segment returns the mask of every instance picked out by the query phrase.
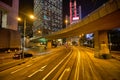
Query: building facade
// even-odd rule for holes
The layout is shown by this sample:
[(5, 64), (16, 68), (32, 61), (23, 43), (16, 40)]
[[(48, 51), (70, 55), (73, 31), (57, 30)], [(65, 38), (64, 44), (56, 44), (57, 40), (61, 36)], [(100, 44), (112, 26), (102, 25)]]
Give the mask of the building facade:
[(5, 51), (11, 49), (19, 49), (21, 45), (21, 44), (20, 37), (21, 39), (19, 32), (17, 31), (18, 25), (17, 17), (18, 17), (19, 4), (19, 0), (0, 0), (0, 51), (4, 51), (5, 49)]
[(59, 30), (62, 29), (62, 23), (63, 25), (62, 16), (62, 0), (34, 0), (34, 13), (37, 19), (35, 20), (33, 30), (34, 34), (37, 34), (35, 35), (39, 34), (39, 31), (41, 31), (43, 37), (43, 35), (46, 35)]
[(0, 26), (1, 28), (5, 28), (15, 30), (17, 30), (18, 22), (17, 20), (19, 7), (19, 0), (0, 0)]

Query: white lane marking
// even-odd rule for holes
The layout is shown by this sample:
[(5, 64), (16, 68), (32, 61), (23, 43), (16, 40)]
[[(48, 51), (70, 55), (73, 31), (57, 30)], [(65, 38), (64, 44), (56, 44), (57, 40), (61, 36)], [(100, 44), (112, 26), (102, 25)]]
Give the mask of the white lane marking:
[(47, 65), (46, 65), (42, 67), (41, 67), (40, 71), (43, 71)]
[(11, 74), (15, 73), (25, 68), (21, 68), (16, 70), (12, 72), (11, 73)]
[(32, 77), (32, 76), (40, 71), (43, 71), (47, 65), (46, 65), (42, 67), (33, 73), (28, 76), (28, 77)]
[(71, 52), (66, 56), (66, 57), (53, 68), (45, 77), (44, 76), (42, 80), (44, 80), (56, 69), (65, 59), (69, 56)]
[(30, 64), (25, 67), (28, 67), (32, 65), (33, 64)]
[(70, 67), (68, 68), (66, 68), (63, 72), (59, 79), (57, 80), (62, 80), (63, 76), (64, 76), (65, 72), (69, 72), (70, 71)]
[(27, 66), (16, 70), (10, 73), (12, 74), (17, 72), (23, 69), (32, 65), (33, 64), (31, 64), (27, 65)]

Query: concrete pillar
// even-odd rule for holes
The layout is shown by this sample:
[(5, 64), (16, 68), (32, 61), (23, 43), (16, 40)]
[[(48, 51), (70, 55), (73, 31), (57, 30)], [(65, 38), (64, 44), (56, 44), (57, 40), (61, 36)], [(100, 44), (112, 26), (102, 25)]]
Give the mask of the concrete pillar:
[(95, 51), (94, 56), (98, 58), (110, 58), (110, 53), (108, 45), (108, 40), (107, 31), (96, 31), (94, 34), (94, 45)]
[(67, 38), (66, 39), (66, 44), (71, 45), (72, 44), (71, 41), (71, 37)]
[(48, 49), (52, 48), (52, 41), (50, 39), (47, 43), (47, 47)]

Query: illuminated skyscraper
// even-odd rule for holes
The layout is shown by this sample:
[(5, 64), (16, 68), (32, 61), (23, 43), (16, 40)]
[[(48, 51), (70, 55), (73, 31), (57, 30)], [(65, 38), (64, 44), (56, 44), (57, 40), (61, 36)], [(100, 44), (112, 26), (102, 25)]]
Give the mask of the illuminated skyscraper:
[(70, 0), (70, 4), (69, 2), (70, 8), (70, 24), (75, 23), (79, 20), (81, 19), (81, 7), (80, 5), (78, 10), (77, 7), (76, 0), (74, 0), (74, 4), (72, 1), (73, 0)]
[(72, 1), (70, 0), (70, 25), (72, 22)]
[(42, 33), (42, 35), (50, 34), (51, 33), (59, 30), (62, 29), (62, 22), (63, 24), (62, 17), (62, 0), (34, 0), (34, 13), (37, 19), (35, 20), (33, 30), (35, 35), (36, 33), (37, 35), (38, 31), (41, 31)]

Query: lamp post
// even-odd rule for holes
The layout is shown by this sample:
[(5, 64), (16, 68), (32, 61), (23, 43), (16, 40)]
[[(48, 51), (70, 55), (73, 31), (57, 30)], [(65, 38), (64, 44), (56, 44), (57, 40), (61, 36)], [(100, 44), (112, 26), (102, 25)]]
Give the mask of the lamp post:
[(67, 27), (68, 22), (67, 18), (65, 21), (66, 27)]
[[(22, 54), (22, 58), (24, 59), (25, 46), (25, 42), (26, 30), (26, 17), (25, 16), (23, 22), (24, 24), (24, 28), (23, 37), (23, 41)], [(29, 16), (31, 20), (32, 19), (36, 18), (32, 15)], [(18, 21), (21, 21), (21, 18), (18, 18)]]
[(68, 16), (66, 14), (65, 18), (65, 22), (67, 28), (68, 20)]
[(26, 18), (24, 18), (24, 27), (23, 40), (23, 53), (22, 56), (24, 60), (24, 58), (25, 46), (25, 40), (26, 28)]

